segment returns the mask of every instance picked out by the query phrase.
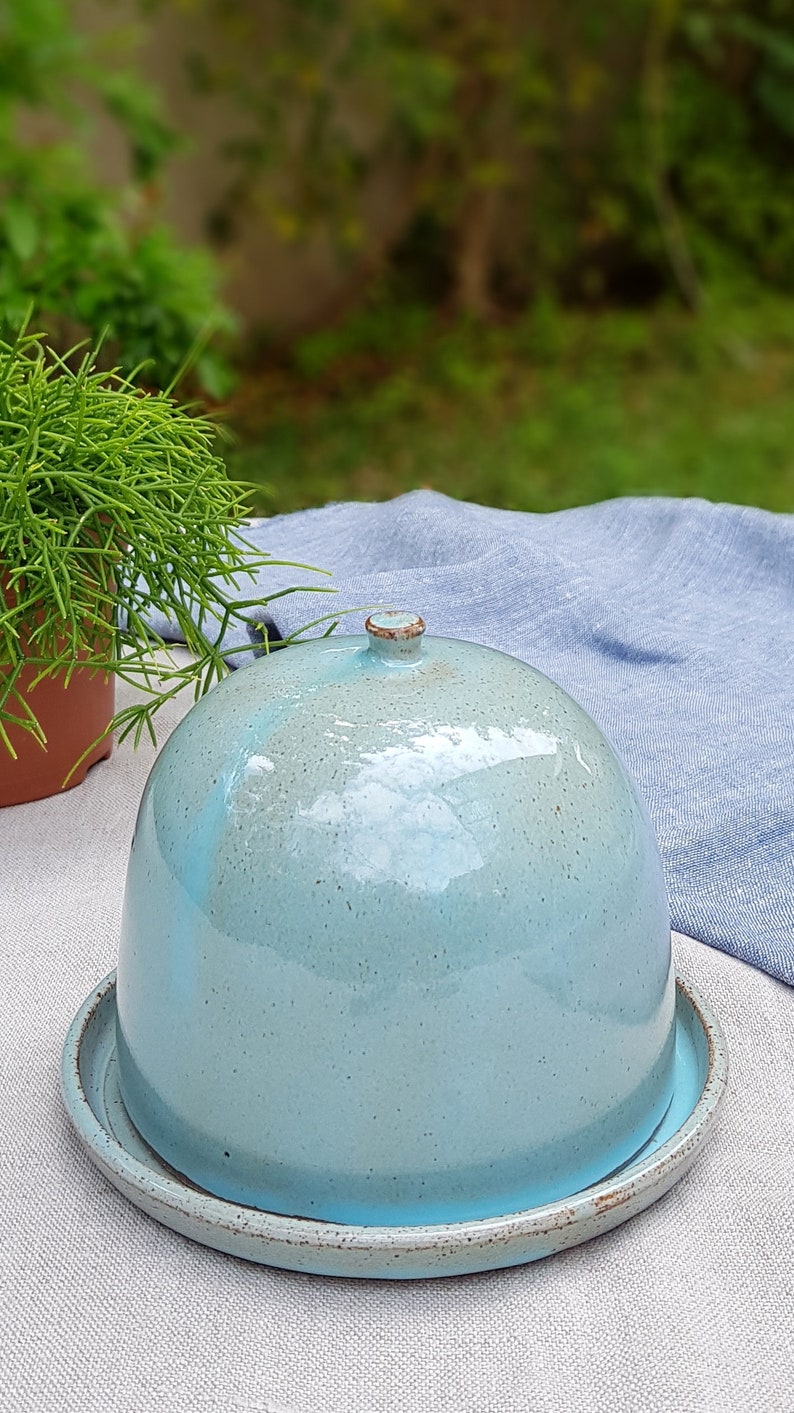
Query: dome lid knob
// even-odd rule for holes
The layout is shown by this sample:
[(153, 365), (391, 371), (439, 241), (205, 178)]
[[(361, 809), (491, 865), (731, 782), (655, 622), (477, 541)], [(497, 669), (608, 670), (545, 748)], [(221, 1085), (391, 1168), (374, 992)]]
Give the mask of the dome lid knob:
[(425, 621), (417, 614), (403, 610), (378, 610), (367, 619), (365, 625), (369, 641), (369, 649), (388, 662), (408, 663), (418, 661), (422, 655), (421, 638), (425, 631)]

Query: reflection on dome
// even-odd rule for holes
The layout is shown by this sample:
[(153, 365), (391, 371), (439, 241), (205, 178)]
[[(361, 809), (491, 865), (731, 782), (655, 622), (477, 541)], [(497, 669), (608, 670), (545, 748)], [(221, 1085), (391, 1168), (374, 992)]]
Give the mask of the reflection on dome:
[(363, 753), (354, 777), (341, 792), (325, 791), (310, 807), (298, 809), (292, 848), (295, 855), (311, 850), (313, 832), (332, 830), (335, 842), (333, 856), (336, 867), (361, 882), (381, 876), (420, 892), (443, 893), (452, 879), (481, 868), (496, 846), (489, 810), (464, 825), (453, 805), (442, 796), (443, 787), (455, 780), (506, 762), (532, 756), (555, 755), (558, 739), (518, 723), (511, 733), (491, 726), (482, 734), (473, 726), (443, 725), (429, 733), (420, 726), (407, 727), (408, 742)]

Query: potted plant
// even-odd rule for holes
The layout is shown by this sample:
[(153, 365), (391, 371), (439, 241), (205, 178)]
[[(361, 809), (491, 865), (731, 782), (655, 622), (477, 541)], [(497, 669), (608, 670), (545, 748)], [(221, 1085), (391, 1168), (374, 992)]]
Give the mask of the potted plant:
[[(153, 717), (162, 704), (190, 682), (198, 697), (229, 669), (220, 645), (233, 618), (248, 620), (267, 599), (246, 597), (244, 583), (270, 559), (248, 545), (239, 526), (245, 510), (242, 488), (229, 480), (216, 450), (217, 429), (211, 421), (174, 401), (171, 390), (142, 393), (129, 378), (98, 371), (90, 351), (73, 367), (74, 352), (62, 359), (46, 347), (40, 335), (21, 334), (11, 342), (0, 341), (0, 806), (41, 797), (80, 783), (91, 763), (110, 753), (113, 732), (139, 740), (144, 729), (154, 738)], [(167, 616), (193, 656), (187, 666), (162, 657), (165, 641), (152, 631), (147, 619), (154, 608)], [(114, 677), (145, 689), (135, 702), (114, 715)]]

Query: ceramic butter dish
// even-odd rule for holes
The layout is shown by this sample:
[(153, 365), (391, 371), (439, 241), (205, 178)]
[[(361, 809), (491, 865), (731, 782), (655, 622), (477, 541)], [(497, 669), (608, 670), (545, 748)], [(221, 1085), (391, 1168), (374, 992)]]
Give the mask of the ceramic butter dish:
[[(431, 637), (415, 615), (383, 612), (369, 618), (366, 635), (321, 639), (275, 653), (232, 675), (190, 710), (160, 753), (145, 788), (129, 862), (117, 978), (87, 1003), (68, 1040), (64, 1063), (66, 1098), (81, 1137), (114, 1182), (160, 1219), (216, 1246), (277, 1264), (345, 1274), (427, 1275), (524, 1261), (570, 1241), (526, 1241), (573, 1201), (642, 1173), (635, 1210), (670, 1185), (709, 1129), (725, 1082), (722, 1044), (714, 1018), (673, 976), (665, 888), (653, 831), (631, 778), (595, 724), (562, 689), (517, 659), (471, 643)], [(571, 1219), (576, 1241), (592, 1233), (596, 1208)], [(234, 1226), (252, 1240), (229, 1244)]]

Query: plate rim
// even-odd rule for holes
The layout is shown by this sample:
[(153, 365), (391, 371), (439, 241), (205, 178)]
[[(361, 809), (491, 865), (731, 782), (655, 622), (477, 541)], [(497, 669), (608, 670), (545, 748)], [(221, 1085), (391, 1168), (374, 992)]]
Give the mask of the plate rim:
[(201, 1243), (259, 1263), (314, 1272), (325, 1261), (326, 1274), (376, 1276), (387, 1274), (372, 1265), (380, 1258), (409, 1258), (404, 1277), (431, 1276), (485, 1270), (527, 1262), (587, 1240), (625, 1221), (654, 1202), (683, 1177), (714, 1127), (727, 1087), (728, 1059), (723, 1030), (716, 1015), (697, 987), (676, 973), (676, 1006), (688, 1005), (708, 1045), (706, 1077), (697, 1101), (687, 1117), (661, 1146), (589, 1187), (546, 1204), (509, 1213), (444, 1224), (377, 1226), (350, 1225), (274, 1213), (237, 1204), (204, 1191), (172, 1170), (157, 1170), (129, 1151), (100, 1120), (83, 1085), (81, 1058), (87, 1036), (111, 1005), (115, 1014), (115, 968), (88, 995), (69, 1028), (62, 1052), (61, 1087), (68, 1116), (87, 1155), (119, 1192), (154, 1219)]

